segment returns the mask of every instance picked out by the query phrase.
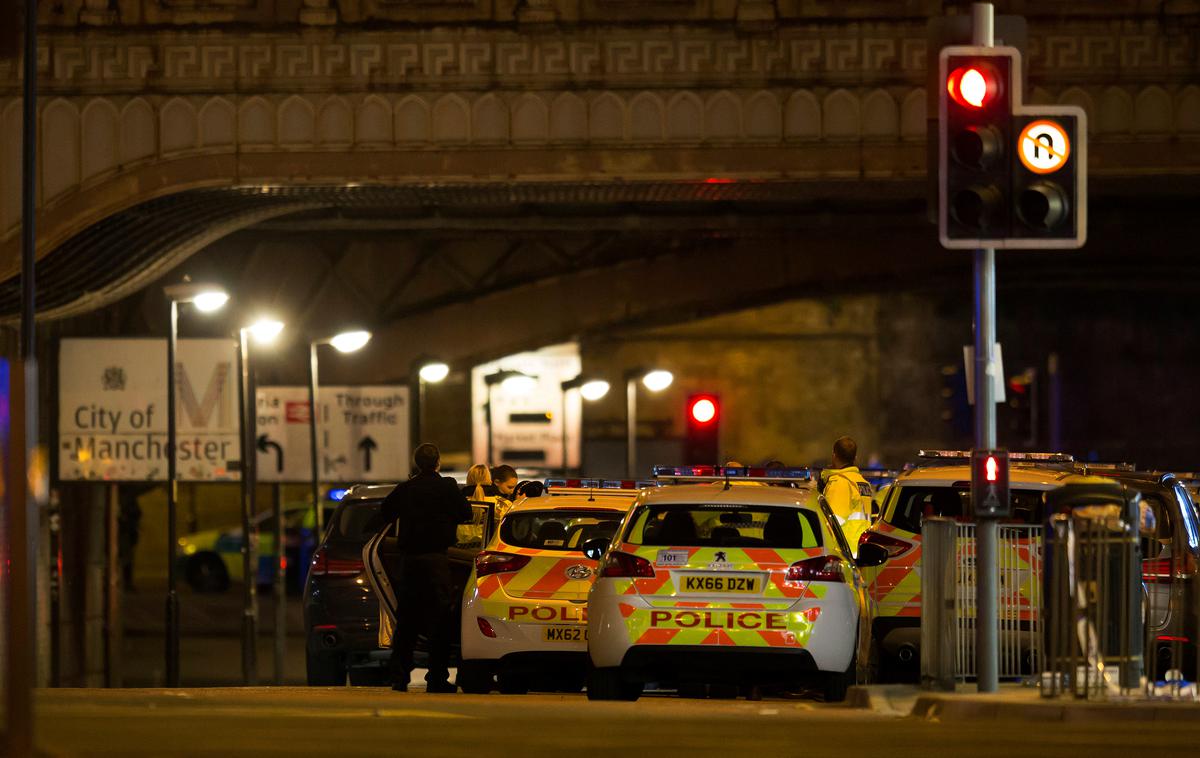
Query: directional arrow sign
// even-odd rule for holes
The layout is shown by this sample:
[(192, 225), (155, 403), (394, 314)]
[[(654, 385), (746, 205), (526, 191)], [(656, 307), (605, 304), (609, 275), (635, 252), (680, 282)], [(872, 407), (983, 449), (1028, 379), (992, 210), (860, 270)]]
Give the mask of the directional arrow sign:
[[(321, 481), (333, 483), (350, 483), (376, 481), (392, 482), (406, 480), (411, 470), (409, 432), (408, 388), (403, 386), (321, 386), (318, 399)], [(259, 387), (257, 400), (258, 426), (267, 442), (259, 438), (259, 481), (308, 482), (310, 474), (308, 389), (301, 387)]]
[(263, 452), (267, 452), (270, 450), (274, 450), (276, 457), (276, 462), (275, 471), (281, 474), (284, 470), (284, 456), (282, 447), (276, 442), (272, 440), (265, 434), (258, 436), (256, 446), (258, 451)]
[(372, 437), (366, 435), (359, 443), (357, 447), (363, 452), (363, 471), (370, 472), (372, 468), (372, 451), (376, 449), (378, 445)]

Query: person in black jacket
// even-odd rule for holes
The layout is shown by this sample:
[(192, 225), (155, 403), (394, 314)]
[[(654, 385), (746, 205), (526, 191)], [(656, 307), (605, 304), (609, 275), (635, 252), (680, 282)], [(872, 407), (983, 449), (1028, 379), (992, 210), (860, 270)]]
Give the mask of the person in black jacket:
[(392, 640), (391, 670), (394, 690), (406, 692), (413, 667), (413, 653), (418, 633), (424, 632), (429, 642), (429, 666), (426, 678), (428, 692), (455, 692), (457, 688), (448, 682), (449, 645), (456, 599), (453, 595), (447, 548), (455, 544), (457, 524), (472, 521), (472, 510), (453, 478), (439, 476), (440, 452), (436, 446), (426, 443), (417, 447), (413, 457), (418, 472), (406, 482), (400, 484), (382, 501), (381, 512), (387, 524), (397, 522), (397, 545), (400, 556), (399, 580), (396, 588), (399, 612)]

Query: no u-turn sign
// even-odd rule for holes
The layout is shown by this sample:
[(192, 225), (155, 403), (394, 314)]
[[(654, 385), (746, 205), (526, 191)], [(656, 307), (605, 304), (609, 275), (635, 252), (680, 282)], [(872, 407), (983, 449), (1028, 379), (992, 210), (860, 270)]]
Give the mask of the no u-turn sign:
[(1066, 130), (1058, 123), (1049, 119), (1038, 119), (1028, 124), (1020, 133), (1018, 140), (1018, 154), (1023, 165), (1030, 171), (1037, 174), (1052, 174), (1067, 164), (1071, 149), (1070, 141)]

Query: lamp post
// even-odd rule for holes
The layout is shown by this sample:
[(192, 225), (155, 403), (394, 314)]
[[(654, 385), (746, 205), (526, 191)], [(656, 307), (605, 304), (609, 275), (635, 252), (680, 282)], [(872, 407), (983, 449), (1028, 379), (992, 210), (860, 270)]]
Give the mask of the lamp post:
[(569, 473), (568, 454), (568, 433), (567, 424), (568, 392), (573, 389), (578, 389), (582, 399), (589, 401), (596, 401), (606, 396), (610, 389), (610, 383), (602, 379), (588, 378), (582, 374), (561, 383), (562, 395), (561, 435), (562, 439), (562, 467), (564, 476)]
[(168, 366), (167, 437), (166, 443), (167, 469), (167, 506), (168, 524), (167, 555), (168, 585), (166, 601), (165, 671), (167, 687), (178, 687), (180, 682), (179, 661), (179, 644), (180, 626), (177, 584), (177, 467), (175, 443), (176, 435), (176, 385), (178, 326), (179, 305), (189, 303), (201, 313), (210, 313), (223, 308), (230, 296), (219, 286), (189, 282), (165, 287), (164, 292), (169, 301), (169, 331), (167, 357)]
[(342, 332), (328, 338), (310, 341), (309, 383), (310, 439), (311, 494), (316, 532), (314, 538), (319, 541), (324, 525), (319, 495), (320, 461), (318, 442), (318, 412), (317, 401), (319, 372), (318, 367), (318, 346), (329, 345), (342, 354), (355, 352), (363, 348), (371, 340), (371, 333), (364, 330), (351, 330)]
[(426, 385), (443, 382), (449, 374), (449, 367), (445, 362), (423, 360), (416, 363), (417, 368), (414, 373), (416, 387), (412, 394), (412, 399), (410, 424), (411, 448), (415, 449), (416, 445), (420, 444), (424, 426), (425, 399)]
[(627, 427), (627, 450), (626, 473), (629, 478), (636, 478), (635, 474), (637, 451), (637, 385), (639, 381), (651, 392), (660, 392), (668, 388), (673, 382), (673, 374), (667, 370), (638, 368), (626, 371)]
[(249, 347), (250, 339), (259, 344), (271, 344), (283, 329), (282, 321), (264, 318), (238, 330), (239, 345), (238, 362), (240, 438), (239, 449), (242, 463), (240, 481), (241, 497), (243, 589), (242, 649), (242, 665), (243, 683), (247, 686), (257, 684), (257, 576), (253, 527), (253, 520), (257, 511), (256, 492), (257, 479), (256, 456), (256, 398), (255, 377)]
[(502, 369), (485, 376), (484, 379), (487, 390), (487, 398), (485, 406), (485, 418), (487, 430), (487, 465), (494, 465), (493, 420), (493, 391), (497, 384), (516, 394), (530, 393), (536, 386), (537, 377), (515, 370)]

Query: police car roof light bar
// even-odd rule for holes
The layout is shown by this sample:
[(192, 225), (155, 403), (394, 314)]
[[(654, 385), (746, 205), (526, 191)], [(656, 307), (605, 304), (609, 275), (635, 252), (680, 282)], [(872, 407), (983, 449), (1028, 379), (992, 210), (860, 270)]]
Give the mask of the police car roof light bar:
[[(1070, 454), (1057, 452), (1008, 452), (1009, 461), (1020, 462), (1067, 463), (1075, 462), (1074, 456)], [(969, 460), (971, 456), (971, 451), (953, 450), (923, 450), (918, 451), (918, 458), (929, 460)]]
[(710, 466), (654, 466), (651, 471), (656, 479), (692, 481), (724, 482), (729, 483), (733, 480), (743, 481), (788, 482), (811, 481), (813, 472), (807, 468), (726, 467)]

